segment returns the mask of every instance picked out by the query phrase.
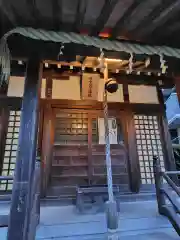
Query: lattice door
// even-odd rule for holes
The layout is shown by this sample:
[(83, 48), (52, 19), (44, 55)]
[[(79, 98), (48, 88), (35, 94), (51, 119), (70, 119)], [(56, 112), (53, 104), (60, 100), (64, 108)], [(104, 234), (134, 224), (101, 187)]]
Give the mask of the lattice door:
[(162, 169), (163, 171), (164, 169), (164, 159), (161, 140), (160, 133), (157, 116), (134, 115), (134, 119), (136, 131), (136, 135), (137, 149), (139, 158), (141, 177), (142, 184), (154, 184), (153, 165), (153, 155), (155, 155), (159, 157)]
[[(20, 116), (21, 112), (19, 111), (10, 111), (9, 118), (7, 133), (6, 138), (5, 149), (4, 154), (4, 158), (2, 170), (2, 175), (5, 176), (14, 175), (14, 171), (15, 167), (17, 150), (18, 145), (18, 141), (20, 125)], [(8, 190), (12, 190), (13, 181), (11, 180), (7, 180), (9, 181), (1, 181), (0, 188), (0, 190), (4, 190), (4, 191)]]
[(55, 127), (55, 143), (62, 145), (74, 144), (75, 146), (76, 144), (87, 145), (88, 143), (88, 117), (87, 113), (71, 112), (59, 112), (56, 114)]

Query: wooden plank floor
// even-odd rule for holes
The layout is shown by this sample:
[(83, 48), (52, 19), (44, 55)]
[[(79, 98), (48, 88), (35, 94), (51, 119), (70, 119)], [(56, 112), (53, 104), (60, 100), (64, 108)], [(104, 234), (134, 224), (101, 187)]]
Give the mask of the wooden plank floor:
[[(58, 240), (86, 240), (107, 239), (107, 231), (106, 224), (105, 215), (102, 211), (98, 213), (90, 212), (87, 214), (79, 214), (76, 210), (74, 206), (70, 205), (68, 206), (45, 206), (41, 207), (41, 220), (40, 225), (37, 230), (37, 235), (36, 239), (38, 240), (42, 239), (47, 240), (53, 239)], [(119, 218), (119, 226), (118, 235), (120, 240), (145, 240), (157, 240), (161, 239), (166, 240), (178, 240), (179, 238), (174, 230), (171, 225), (165, 217), (160, 216), (157, 212), (156, 201), (145, 201), (147, 202), (121, 203), (121, 212)], [(6, 238), (7, 228), (0, 228), (0, 239), (5, 240)], [(5, 206), (0, 208), (4, 211)]]

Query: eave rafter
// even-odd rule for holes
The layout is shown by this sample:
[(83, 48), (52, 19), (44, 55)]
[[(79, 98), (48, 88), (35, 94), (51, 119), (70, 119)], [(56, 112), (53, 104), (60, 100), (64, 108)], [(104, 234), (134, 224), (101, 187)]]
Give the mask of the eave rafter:
[(99, 34), (103, 29), (109, 18), (112, 13), (113, 10), (118, 2), (118, 0), (109, 0), (105, 1), (105, 2), (103, 6), (100, 14), (96, 21), (96, 25), (92, 30), (90, 33), (90, 35), (94, 35), (95, 36), (99, 35)]
[(158, 5), (154, 11), (141, 23), (140, 23), (134, 31), (134, 32), (137, 31), (136, 36), (137, 36), (142, 39), (146, 38), (150, 35), (157, 29), (160, 27), (161, 27), (170, 19), (180, 11), (180, 1), (178, 0), (175, 1), (169, 0), (164, 3), (165, 4)]

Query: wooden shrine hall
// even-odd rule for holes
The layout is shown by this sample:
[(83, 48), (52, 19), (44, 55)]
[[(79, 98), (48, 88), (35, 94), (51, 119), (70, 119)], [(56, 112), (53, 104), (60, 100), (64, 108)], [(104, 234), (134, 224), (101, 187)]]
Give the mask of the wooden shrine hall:
[[(161, 7), (152, 0), (145, 4), (134, 1), (108, 1), (102, 0), (98, 1), (53, 1), (49, 3), (40, 0), (35, 3), (28, 1), (19, 1), (16, 5), (12, 0), (0, 7), (0, 64), (1, 68), (0, 109), (0, 167), (1, 173), (0, 190), (2, 195), (12, 195), (11, 215), (9, 225), (13, 233), (18, 226), (23, 231), (17, 234), (15, 239), (33, 239), (28, 236), (31, 219), (31, 212), (26, 210), (32, 208), (35, 185), (40, 185), (40, 198), (72, 200), (77, 198), (77, 188), (103, 187), (107, 185), (107, 171), (106, 166), (104, 104), (103, 97), (106, 80), (113, 79), (117, 84), (117, 91), (113, 93), (107, 92), (109, 137), (113, 185), (119, 188), (119, 193), (137, 194), (144, 191), (155, 192), (155, 182), (153, 164), (153, 157), (157, 156), (162, 171), (176, 171), (166, 116), (162, 89), (176, 87), (177, 94), (180, 102), (180, 81), (179, 77), (180, 53), (178, 37), (173, 41), (169, 35), (176, 36), (176, 32), (180, 5), (179, 1), (170, 1)], [(38, 158), (40, 169), (38, 178), (33, 183), (36, 170)], [(167, 28), (167, 32), (160, 37), (164, 24)], [(8, 239), (14, 239), (10, 230)], [(173, 23), (176, 28), (170, 28)], [(146, 10), (143, 16), (143, 9)], [(121, 8), (121, 18), (119, 13)], [(156, 37), (152, 36), (157, 33)]]

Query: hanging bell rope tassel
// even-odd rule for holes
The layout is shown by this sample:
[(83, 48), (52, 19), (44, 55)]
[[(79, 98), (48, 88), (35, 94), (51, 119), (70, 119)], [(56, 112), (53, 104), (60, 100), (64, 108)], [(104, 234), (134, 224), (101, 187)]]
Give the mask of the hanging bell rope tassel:
[(104, 116), (105, 138), (106, 159), (107, 178), (108, 192), (108, 196), (109, 200), (106, 204), (106, 212), (107, 226), (108, 230), (111, 230), (116, 231), (118, 228), (118, 219), (117, 204), (115, 200), (114, 199), (113, 190), (112, 171), (111, 161), (110, 144), (109, 130), (108, 119), (108, 111), (107, 96), (107, 92), (111, 92), (112, 93), (116, 92), (118, 87), (117, 82), (113, 79), (108, 79), (108, 68), (106, 64), (106, 67), (104, 71), (104, 79), (105, 83), (104, 92), (103, 104)]

